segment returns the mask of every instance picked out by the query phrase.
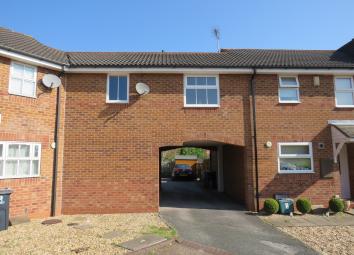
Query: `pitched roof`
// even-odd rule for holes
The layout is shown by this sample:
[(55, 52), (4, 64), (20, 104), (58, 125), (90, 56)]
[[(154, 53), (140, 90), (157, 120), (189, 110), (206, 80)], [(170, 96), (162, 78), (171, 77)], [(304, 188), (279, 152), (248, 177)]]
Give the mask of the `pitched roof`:
[(112, 67), (116, 66), (121, 67), (164, 67), (219, 68), (249, 68), (253, 67), (262, 68), (354, 68), (354, 58), (347, 55), (341, 52), (333, 51), (305, 50), (275, 50), (253, 49), (230, 49), (223, 50), (219, 53), (199, 53), (191, 52), (187, 53), (157, 52), (69, 52), (70, 62), (73, 67)]
[(2, 28), (0, 26), (0, 48), (3, 49), (33, 57), (43, 60), (58, 64), (67, 64), (67, 58), (65, 52), (49, 47), (39, 42), (35, 39), (30, 36), (20, 33), (15, 32), (8, 29)]
[(354, 69), (354, 57), (351, 53), (354, 47), (353, 43), (348, 43), (343, 51), (343, 47), (336, 51), (332, 50), (279, 50), (257, 49), (224, 49), (220, 52), (206, 52), (202, 53), (198, 52), (66, 52), (51, 48), (39, 42), (30, 36), (15, 32), (4, 28), (0, 28), (0, 48), (34, 57), (40, 59), (49, 61), (58, 64), (66, 64), (72, 67), (133, 67), (138, 68), (148, 67), (213, 68), (337, 68)]
[(343, 134), (349, 138), (354, 138), (354, 125), (335, 125), (335, 127), (343, 133)]

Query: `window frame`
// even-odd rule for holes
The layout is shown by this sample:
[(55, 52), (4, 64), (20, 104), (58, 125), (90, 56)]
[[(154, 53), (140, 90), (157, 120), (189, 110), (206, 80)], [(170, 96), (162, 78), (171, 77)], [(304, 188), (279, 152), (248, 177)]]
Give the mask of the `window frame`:
[[(353, 76), (334, 76), (334, 81), (335, 99), (335, 104), (337, 108), (354, 108), (354, 87)], [(353, 101), (353, 105), (338, 105), (337, 94), (338, 93), (344, 93), (342, 92), (352, 93)], [(337, 85), (336, 82), (337, 78), (339, 78), (350, 79), (352, 87), (351, 89), (337, 89)]]
[[(19, 96), (33, 98), (37, 98), (37, 73), (38, 71), (36, 66), (26, 64), (21, 62), (15, 61), (11, 61), (10, 68), (9, 79), (8, 88), (8, 92), (9, 94)], [(11, 83), (14, 72), (14, 64), (21, 65), (24, 67), (34, 68), (34, 76), (32, 81), (30, 82), (34, 82), (34, 94), (31, 96), (17, 93), (12, 91), (11, 88)], [(22, 84), (25, 79), (22, 76)], [(15, 78), (19, 79), (16, 77), (15, 77)]]
[[(115, 104), (113, 103), (124, 104), (128, 104), (129, 102), (129, 94), (130, 80), (129, 73), (109, 73), (107, 74), (106, 87), (106, 103), (110, 103)], [(127, 77), (127, 100), (110, 100), (109, 97), (109, 80), (111, 76), (123, 76)]]
[[(281, 142), (279, 143), (278, 144), (278, 156), (277, 154), (278, 162), (278, 173), (283, 174), (292, 174), (311, 173), (315, 173), (314, 164), (313, 149), (312, 142)], [(280, 161), (282, 158), (291, 159), (297, 158), (302, 159), (310, 159), (311, 163), (311, 170), (281, 170), (280, 167)], [(281, 154), (281, 147), (284, 146), (302, 146), (305, 145), (309, 147), (309, 154)]]
[[(279, 75), (278, 79), (279, 83), (278, 88), (278, 95), (279, 103), (292, 104), (297, 104), (301, 103), (300, 96), (300, 85), (299, 80), (297, 75)], [(282, 88), (289, 89), (293, 89), (297, 91), (297, 94), (298, 98), (295, 102), (295, 100), (282, 100), (281, 97), (281, 90)], [(297, 85), (295, 86), (287, 85), (283, 85), (282, 82), (282, 78), (295, 78), (296, 80)]]
[[(220, 107), (220, 92), (219, 79), (219, 75), (196, 74), (185, 74), (184, 77), (184, 107), (189, 108), (216, 108)], [(197, 89), (197, 88), (206, 89), (216, 89), (217, 91), (217, 104), (187, 104), (186, 93), (186, 92), (188, 88), (192, 88)], [(204, 77), (209, 78), (207, 77), (212, 77), (216, 79), (216, 85), (198, 85), (188, 86), (187, 83), (187, 79), (190, 77)]]
[[(13, 141), (0, 141), (0, 142), (3, 146), (2, 156), (0, 159), (3, 160), (3, 167), (2, 171), (3, 175), (1, 177), (0, 175), (0, 180), (5, 179), (10, 179), (31, 178), (37, 178), (41, 176), (41, 163), (42, 147), (41, 143), (37, 142), (33, 142)], [(29, 160), (30, 162), (30, 175), (5, 176), (5, 171), (6, 161), (9, 160)], [(27, 158), (23, 157), (19, 158), (8, 157), (7, 153), (9, 145), (29, 145), (30, 147), (30, 156)], [(38, 160), (38, 174), (36, 175), (33, 174), (33, 170), (32, 163), (34, 160)], [(34, 155), (34, 147), (38, 145), (38, 155), (36, 158)]]

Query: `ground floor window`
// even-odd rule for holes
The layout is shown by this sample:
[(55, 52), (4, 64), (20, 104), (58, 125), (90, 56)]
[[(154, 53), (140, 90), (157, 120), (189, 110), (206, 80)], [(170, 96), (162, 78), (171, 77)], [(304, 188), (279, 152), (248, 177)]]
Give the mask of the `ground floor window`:
[(308, 142), (301, 142), (297, 143), (278, 143), (278, 169), (279, 173), (310, 173), (314, 172), (313, 166), (313, 162), (312, 143)]
[(41, 146), (39, 143), (15, 142), (0, 142), (0, 179), (13, 178), (17, 178), (36, 177), (40, 175), (40, 168)]

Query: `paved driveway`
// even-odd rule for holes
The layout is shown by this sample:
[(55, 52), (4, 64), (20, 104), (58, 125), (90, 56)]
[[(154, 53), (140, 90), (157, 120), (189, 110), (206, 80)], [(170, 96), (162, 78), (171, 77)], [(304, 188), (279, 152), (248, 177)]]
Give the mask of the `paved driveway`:
[(231, 201), (222, 194), (216, 192), (204, 190), (198, 182), (184, 182), (180, 181), (174, 182), (164, 178), (162, 185), (162, 190), (160, 205), (160, 212), (163, 218), (176, 228), (180, 236), (184, 239), (219, 248), (230, 252), (234, 254), (262, 255), (285, 254), (317, 254), (302, 243), (277, 230), (269, 224), (264, 223), (256, 216), (249, 214), (241, 207)]

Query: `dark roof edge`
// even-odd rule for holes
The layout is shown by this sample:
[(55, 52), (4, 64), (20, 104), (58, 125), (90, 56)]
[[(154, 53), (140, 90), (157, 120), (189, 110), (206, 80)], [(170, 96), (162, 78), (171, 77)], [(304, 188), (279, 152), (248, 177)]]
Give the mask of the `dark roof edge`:
[[(1, 49), (14, 53), (23, 55), (25, 56), (34, 58), (40, 60), (48, 62), (53, 64), (65, 66), (68, 66), (68, 64), (64, 62), (61, 62), (57, 61), (47, 58), (43, 57), (23, 51), (14, 49), (10, 47), (8, 47), (1, 45), (0, 48)], [(67, 59), (67, 54), (65, 53), (64, 53), (66, 57)]]

